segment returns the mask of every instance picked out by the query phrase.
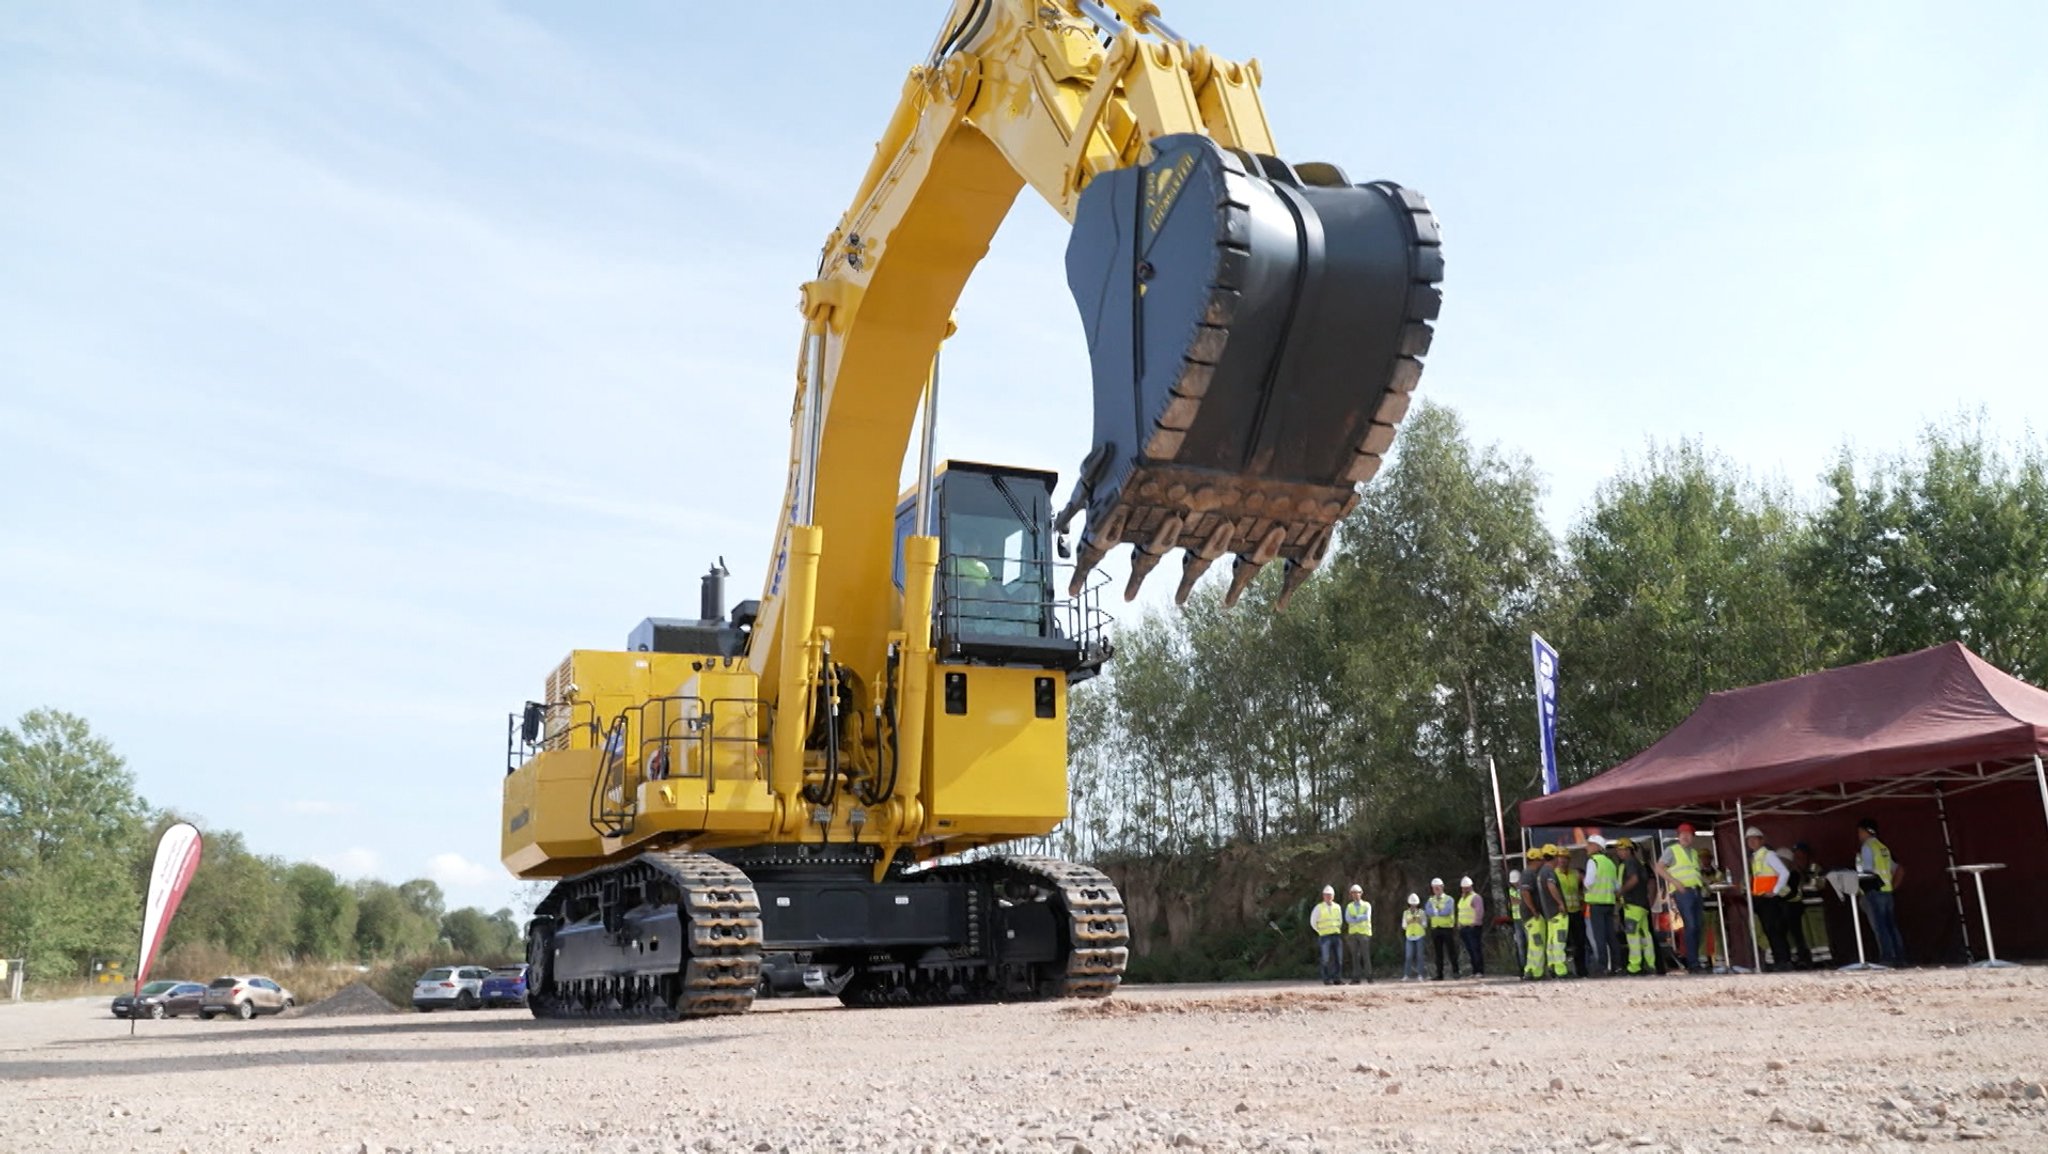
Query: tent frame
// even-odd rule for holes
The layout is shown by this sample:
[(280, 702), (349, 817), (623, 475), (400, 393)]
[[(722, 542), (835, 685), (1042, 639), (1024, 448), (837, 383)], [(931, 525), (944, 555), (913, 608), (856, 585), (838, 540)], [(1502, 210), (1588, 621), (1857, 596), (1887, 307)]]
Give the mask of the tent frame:
[[(1789, 816), (1820, 816), (1857, 808), (1878, 801), (1915, 800), (1928, 801), (1959, 796), (1982, 788), (2033, 777), (2042, 783), (2044, 817), (2048, 817), (2048, 774), (2044, 774), (2042, 759), (2037, 755), (2004, 761), (1975, 763), (1852, 783), (1847, 782), (1783, 794), (1740, 798), (1750, 818)], [(1601, 814), (1598, 820), (1626, 825), (1664, 828), (1683, 820), (1712, 822), (1717, 814), (1726, 813), (1727, 799), (1716, 805), (1699, 804)]]

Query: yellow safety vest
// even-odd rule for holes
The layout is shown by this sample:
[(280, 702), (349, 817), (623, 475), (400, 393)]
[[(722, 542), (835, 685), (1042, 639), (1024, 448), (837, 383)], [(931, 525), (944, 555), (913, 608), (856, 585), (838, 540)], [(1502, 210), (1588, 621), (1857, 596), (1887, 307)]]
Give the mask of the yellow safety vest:
[(1448, 928), (1454, 925), (1455, 902), (1449, 894), (1433, 895), (1424, 900), (1424, 909), (1428, 919), (1428, 923), (1431, 928)]
[(1889, 893), (1893, 891), (1894, 860), (1888, 847), (1874, 835), (1864, 843), (1863, 852), (1869, 854), (1872, 862), (1870, 871), (1881, 877), (1881, 892)]
[(1405, 938), (1409, 940), (1421, 940), (1425, 935), (1425, 921), (1423, 915), (1416, 909), (1412, 907), (1402, 914), (1402, 926)]
[(1457, 924), (1461, 927), (1469, 927), (1479, 925), (1476, 909), (1479, 896), (1476, 892), (1468, 895), (1461, 895), (1457, 903)]
[(1577, 870), (1568, 866), (1557, 873), (1559, 887), (1564, 901), (1566, 912), (1577, 914), (1583, 907), (1583, 882)]
[(1593, 881), (1584, 888), (1584, 898), (1587, 903), (1606, 905), (1615, 904), (1620, 879), (1618, 863), (1603, 853), (1593, 855), (1590, 859), (1593, 871)]
[(1327, 936), (1340, 933), (1343, 925), (1343, 915), (1341, 907), (1333, 901), (1317, 903), (1312, 915), (1312, 926), (1318, 936)]
[(1699, 855), (1696, 850), (1691, 849), (1680, 843), (1673, 843), (1669, 848), (1671, 862), (1667, 871), (1680, 887), (1695, 889), (1700, 887), (1702, 883)]
[(1348, 934), (1371, 936), (1373, 931), (1371, 923), (1372, 909), (1370, 902), (1361, 901), (1349, 902), (1344, 906), (1344, 914)]
[(1768, 896), (1774, 894), (1777, 888), (1778, 876), (1768, 865), (1769, 855), (1768, 847), (1761, 847), (1751, 854), (1751, 895), (1756, 896)]

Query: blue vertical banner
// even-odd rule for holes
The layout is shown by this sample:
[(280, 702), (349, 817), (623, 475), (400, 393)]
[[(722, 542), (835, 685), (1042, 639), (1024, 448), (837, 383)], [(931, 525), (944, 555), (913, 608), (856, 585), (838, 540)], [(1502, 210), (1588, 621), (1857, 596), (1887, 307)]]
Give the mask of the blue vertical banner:
[(1547, 795), (1556, 792), (1559, 786), (1556, 752), (1556, 682), (1558, 666), (1558, 653), (1539, 635), (1532, 632), (1531, 637), (1539, 727), (1539, 734), (1542, 769), (1543, 793)]

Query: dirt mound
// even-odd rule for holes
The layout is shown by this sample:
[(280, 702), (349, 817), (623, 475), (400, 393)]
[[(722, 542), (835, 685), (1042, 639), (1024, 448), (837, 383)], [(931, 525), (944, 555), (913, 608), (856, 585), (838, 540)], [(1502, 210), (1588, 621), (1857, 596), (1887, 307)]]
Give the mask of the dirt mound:
[(1216, 1015), (1275, 1015), (1293, 1012), (1326, 1012), (1359, 1006), (1360, 1000), (1343, 995), (1300, 991), (1285, 991), (1276, 993), (1204, 998), (1144, 999), (1114, 998), (1072, 1003), (1061, 1008), (1064, 1014), (1114, 1018), (1161, 1014), (1179, 1016)]
[(395, 1013), (400, 1010), (364, 983), (355, 981), (327, 998), (297, 1010), (296, 1017), (320, 1017), (353, 1016)]

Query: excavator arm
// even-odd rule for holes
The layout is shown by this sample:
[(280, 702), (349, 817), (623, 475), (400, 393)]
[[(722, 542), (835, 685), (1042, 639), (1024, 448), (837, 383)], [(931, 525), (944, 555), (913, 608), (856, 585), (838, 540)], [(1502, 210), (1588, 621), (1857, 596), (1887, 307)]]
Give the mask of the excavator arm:
[[(813, 624), (829, 625), (834, 658), (874, 670), (908, 610), (892, 599), (894, 484), (956, 298), (1025, 184), (1074, 224), (1066, 266), (1092, 353), (1094, 438), (1059, 526), (1085, 512), (1074, 585), (1117, 544), (1135, 546), (1128, 597), (1172, 548), (1186, 550), (1179, 600), (1216, 559), (1235, 554), (1231, 602), (1265, 563), (1283, 561), (1288, 594), (1324, 560), (1335, 524), (1356, 504), (1354, 485), (1372, 477), (1416, 386), (1437, 308), (1442, 265), (1434, 220), (1421, 197), (1386, 182), (1354, 186), (1336, 165), (1279, 161), (1259, 96), (1259, 64), (1221, 59), (1163, 24), (1156, 5), (1128, 0), (956, 0), (927, 59), (910, 72), (884, 135), (802, 298), (805, 327), (786, 501), (748, 658), (765, 685), (805, 692), (824, 662)], [(791, 576), (803, 575), (805, 606), (792, 606)]]

